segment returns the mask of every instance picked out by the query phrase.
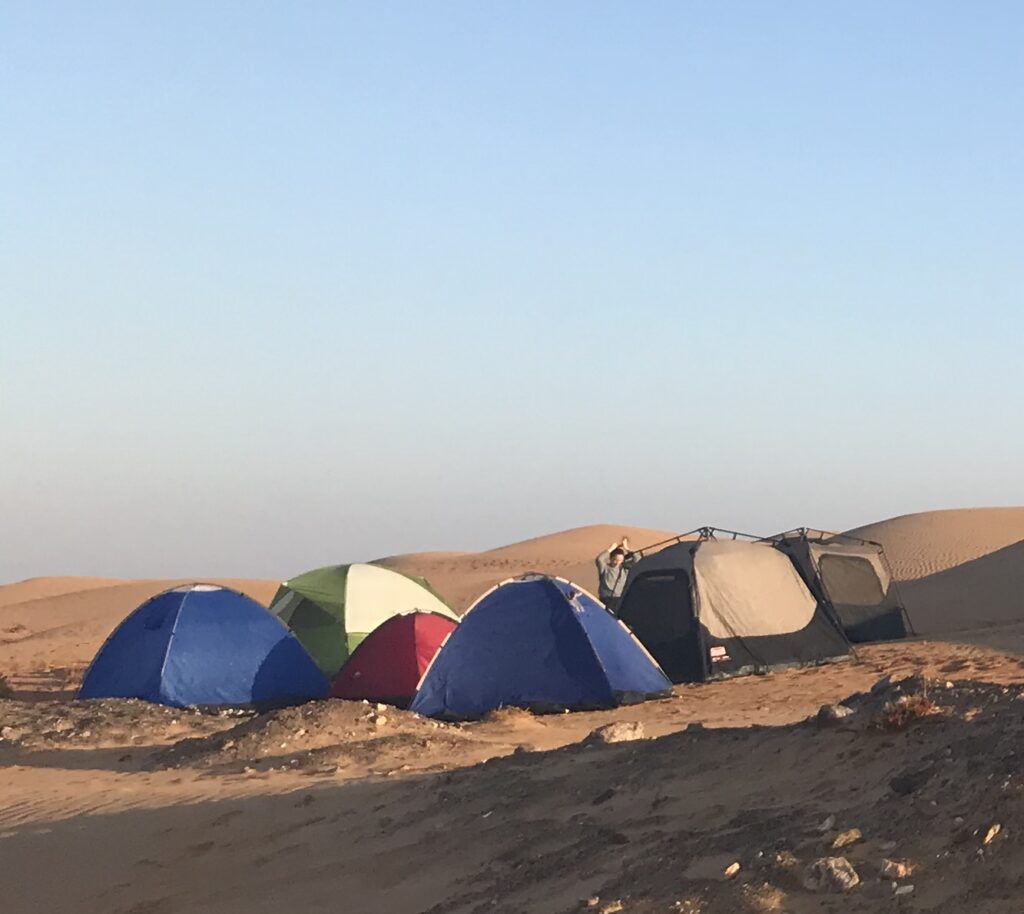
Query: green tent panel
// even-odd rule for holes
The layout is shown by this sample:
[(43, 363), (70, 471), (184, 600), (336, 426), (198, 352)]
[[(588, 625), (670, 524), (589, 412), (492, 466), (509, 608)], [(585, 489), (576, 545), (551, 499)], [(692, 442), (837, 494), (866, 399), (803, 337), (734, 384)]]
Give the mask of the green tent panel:
[(333, 677), (362, 640), (387, 619), (397, 614), (415, 611), (435, 612), (457, 620), (455, 614), (425, 580), (375, 565), (353, 564), (315, 569), (284, 582), (278, 589), (269, 610), (290, 628), (328, 677)]

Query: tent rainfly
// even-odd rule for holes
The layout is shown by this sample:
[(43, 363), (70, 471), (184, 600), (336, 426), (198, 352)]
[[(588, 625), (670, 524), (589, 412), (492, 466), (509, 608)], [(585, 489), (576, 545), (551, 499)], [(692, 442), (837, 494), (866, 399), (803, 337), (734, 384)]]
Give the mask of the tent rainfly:
[(849, 657), (850, 643), (825, 604), (810, 592), (787, 557), (766, 543), (709, 539), (677, 541), (641, 557), (631, 571), (618, 613), (674, 682), (695, 682)]
[(425, 580), (372, 564), (350, 564), (315, 569), (288, 580), (280, 586), (270, 606), (270, 611), (293, 631), (328, 678), (333, 678), (360, 642), (383, 622), (394, 615), (415, 611), (434, 612), (456, 620), (455, 614)]

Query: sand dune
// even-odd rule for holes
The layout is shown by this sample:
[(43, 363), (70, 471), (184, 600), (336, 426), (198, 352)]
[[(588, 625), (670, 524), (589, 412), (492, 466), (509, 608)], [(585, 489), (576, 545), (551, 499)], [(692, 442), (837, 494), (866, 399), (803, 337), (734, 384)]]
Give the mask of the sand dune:
[(497, 583), (510, 577), (534, 571), (566, 577), (592, 591), (596, 590), (597, 584), (594, 556), (601, 550), (624, 536), (628, 537), (631, 547), (638, 548), (670, 538), (674, 533), (646, 528), (611, 525), (591, 525), (530, 539), (487, 551), (472, 553), (421, 553), (387, 557), (376, 561), (381, 565), (424, 577), (460, 612), (465, 610), (478, 596)]
[(850, 530), (849, 534), (882, 543), (898, 580), (912, 580), (922, 578), (962, 564), (1024, 540), (1024, 507), (984, 508), (941, 510), (900, 516)]
[(883, 544), (916, 630), (925, 634), (956, 631), (1024, 619), (1024, 507), (1002, 507), (935, 511), (902, 516), (857, 528), (847, 532)]
[(65, 594), (107, 587), (125, 583), (124, 579), (83, 576), (49, 576), (32, 578), (0, 587), (0, 607), (40, 599), (52, 598)]

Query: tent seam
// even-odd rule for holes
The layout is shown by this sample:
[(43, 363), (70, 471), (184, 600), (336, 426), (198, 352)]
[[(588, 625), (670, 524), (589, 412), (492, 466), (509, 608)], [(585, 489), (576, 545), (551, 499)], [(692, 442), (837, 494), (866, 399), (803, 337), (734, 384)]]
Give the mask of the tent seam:
[[(602, 662), (597, 650), (594, 646), (587, 628), (576, 614), (573, 608), (574, 600), (560, 590), (554, 583), (549, 581), (556, 592), (562, 599), (564, 604), (568, 604), (569, 612), (583, 634), (586, 643), (604, 678), (610, 696), (614, 704), (615, 693), (609, 672)], [(608, 612), (607, 608), (600, 604), (603, 611)]]
[(168, 638), (167, 645), (161, 665), (158, 681), (158, 693), (161, 697), (165, 697), (163, 689), (165, 671), (168, 661), (173, 641), (182, 615), (187, 601), (194, 591), (188, 590), (184, 595), (179, 605), (171, 632)]

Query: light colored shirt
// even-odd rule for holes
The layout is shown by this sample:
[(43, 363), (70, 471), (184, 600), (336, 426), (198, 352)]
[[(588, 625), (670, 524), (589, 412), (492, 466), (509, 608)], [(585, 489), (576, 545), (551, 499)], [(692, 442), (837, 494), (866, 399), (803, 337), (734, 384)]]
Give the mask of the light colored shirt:
[(634, 561), (628, 556), (618, 567), (612, 564), (608, 552), (603, 552), (596, 557), (595, 562), (598, 571), (599, 591), (598, 595), (603, 601), (609, 598), (621, 598), (630, 568)]

